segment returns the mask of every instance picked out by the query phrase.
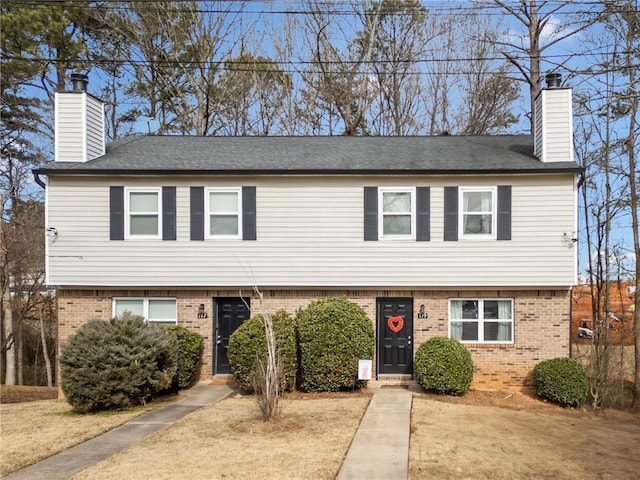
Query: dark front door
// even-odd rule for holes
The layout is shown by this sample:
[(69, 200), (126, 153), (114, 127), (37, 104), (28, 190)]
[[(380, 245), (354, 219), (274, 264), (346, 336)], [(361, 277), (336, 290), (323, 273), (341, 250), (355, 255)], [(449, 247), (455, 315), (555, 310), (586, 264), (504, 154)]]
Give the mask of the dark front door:
[(413, 355), (412, 341), (413, 331), (413, 298), (377, 298), (377, 342), (378, 374), (412, 375)]
[(215, 342), (215, 374), (231, 374), (228, 355), (228, 349), (229, 339), (232, 333), (239, 327), (242, 322), (250, 317), (250, 299), (237, 297), (233, 298), (218, 298), (214, 299), (215, 323), (215, 332), (214, 336)]

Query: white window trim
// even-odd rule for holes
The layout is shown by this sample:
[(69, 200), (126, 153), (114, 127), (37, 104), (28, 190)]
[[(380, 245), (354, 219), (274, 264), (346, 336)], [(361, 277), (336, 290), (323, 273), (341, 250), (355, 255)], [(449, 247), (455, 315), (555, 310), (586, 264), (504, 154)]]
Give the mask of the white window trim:
[(113, 297), (112, 302), (112, 318), (115, 318), (117, 314), (116, 305), (117, 300), (130, 301), (143, 301), (143, 315), (145, 322), (156, 323), (160, 323), (160, 324), (173, 322), (173, 324), (177, 324), (177, 318), (173, 319), (164, 319), (160, 321), (149, 320), (149, 301), (157, 300), (161, 300), (165, 301), (170, 300), (174, 301), (176, 304), (176, 318), (177, 316), (177, 299), (174, 297)]
[[(416, 187), (379, 187), (378, 190), (378, 234), (379, 240), (406, 241), (416, 240)], [(410, 213), (411, 219), (410, 223), (411, 233), (410, 235), (384, 235), (384, 220), (383, 203), (384, 193), (410, 193), (411, 197), (411, 209)]]
[[(162, 233), (163, 229), (162, 222), (162, 188), (158, 187), (125, 187), (125, 240), (131, 240), (162, 239)], [(158, 199), (157, 212), (144, 212), (147, 214), (156, 214), (158, 217), (158, 231), (156, 235), (138, 235), (130, 233), (130, 221), (131, 217), (130, 206), (130, 194), (133, 193), (149, 193), (147, 192), (157, 193)]]
[[(207, 187), (205, 190), (205, 239), (211, 239), (222, 240), (229, 239), (240, 240), (243, 238), (242, 225), (243, 221), (242, 214), (243, 210), (242, 199), (242, 187)], [(238, 220), (238, 235), (213, 235), (209, 232), (211, 231), (210, 193), (228, 193), (230, 192), (237, 193), (238, 201), (238, 211), (236, 212)], [(228, 212), (229, 216), (235, 212)]]
[[(514, 344), (515, 332), (515, 324), (514, 299), (510, 298), (479, 298), (453, 298), (449, 299), (448, 310), (448, 337), (452, 339), (451, 330), (451, 323), (454, 321), (478, 321), (478, 340), (474, 341), (470, 340), (460, 340), (461, 343), (466, 344)], [(485, 341), (483, 325), (485, 321), (484, 318), (484, 301), (510, 301), (511, 305), (511, 319), (509, 320), (511, 323), (511, 340), (507, 341), (491, 340)], [(478, 301), (478, 314), (479, 318), (477, 320), (453, 319), (451, 306), (453, 301)], [(487, 322), (497, 322), (499, 321), (506, 322), (507, 320), (488, 319)]]
[[(459, 239), (476, 240), (495, 240), (497, 237), (497, 187), (459, 187), (459, 197), (458, 204), (459, 208), (458, 221), (458, 225)], [(464, 234), (464, 192), (490, 192), (492, 196), (492, 209), (491, 213), (492, 217), (491, 234)]]

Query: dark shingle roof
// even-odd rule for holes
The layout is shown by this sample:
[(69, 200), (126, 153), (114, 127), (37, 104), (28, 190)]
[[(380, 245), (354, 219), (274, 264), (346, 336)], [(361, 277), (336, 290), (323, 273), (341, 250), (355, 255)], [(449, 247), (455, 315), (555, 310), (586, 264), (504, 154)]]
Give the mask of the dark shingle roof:
[(85, 163), (67, 162), (53, 162), (34, 171), (40, 174), (86, 174), (257, 174), (400, 174), (411, 173), (434, 174), (463, 173), (517, 173), (578, 172), (582, 169), (574, 162), (543, 163), (533, 156), (532, 136), (452, 136), (418, 137), (207, 137), (181, 136), (131, 136), (108, 145), (105, 155)]

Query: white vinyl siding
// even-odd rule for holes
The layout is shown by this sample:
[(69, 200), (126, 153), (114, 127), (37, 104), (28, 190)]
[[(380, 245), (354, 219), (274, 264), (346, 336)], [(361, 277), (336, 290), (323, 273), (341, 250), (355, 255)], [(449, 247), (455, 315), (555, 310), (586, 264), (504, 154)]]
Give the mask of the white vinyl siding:
[(105, 154), (104, 129), (104, 108), (103, 103), (85, 93), (60, 92), (55, 94), (55, 120), (56, 124), (55, 145), (55, 160), (62, 162), (84, 162)]
[[(193, 287), (244, 287), (255, 285), (266, 287), (479, 287), (565, 287), (573, 284), (576, 268), (574, 246), (563, 241), (563, 232), (575, 232), (575, 177), (570, 174), (491, 177), (472, 176), (462, 177), (399, 176), (391, 178), (343, 176), (310, 177), (296, 176), (206, 178), (200, 177), (132, 178), (107, 177), (103, 179), (51, 176), (48, 180), (48, 226), (56, 228), (59, 235), (47, 238), (49, 250), (49, 284), (62, 286)], [(372, 184), (388, 187), (427, 184), (431, 186), (431, 242), (365, 242), (363, 238), (363, 187)], [(512, 241), (444, 242), (443, 237), (444, 186), (493, 187), (498, 184), (512, 185)], [(204, 184), (222, 188), (240, 184), (256, 185), (257, 205), (257, 240), (253, 242), (226, 240), (198, 242), (190, 241), (190, 186)], [(168, 182), (176, 186), (176, 242), (144, 240), (132, 242), (109, 241), (109, 185), (124, 184), (131, 189), (154, 187)]]
[(535, 100), (535, 125), (534, 154), (543, 162), (573, 162), (573, 122), (572, 99), (572, 90), (568, 88), (543, 89)]

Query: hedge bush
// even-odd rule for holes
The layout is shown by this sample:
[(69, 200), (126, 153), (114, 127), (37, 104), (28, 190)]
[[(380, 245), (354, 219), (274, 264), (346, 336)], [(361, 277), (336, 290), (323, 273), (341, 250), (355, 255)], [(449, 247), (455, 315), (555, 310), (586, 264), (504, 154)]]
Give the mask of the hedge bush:
[(313, 392), (322, 391), (336, 391), (363, 387), (367, 381), (357, 381), (358, 359), (372, 359), (374, 354), (375, 340), (373, 325), (362, 308), (356, 304), (343, 298), (326, 298), (312, 303), (306, 308), (299, 312), (297, 317), (300, 363), (300, 388), (305, 391)]
[(416, 381), (426, 390), (440, 394), (457, 395), (462, 395), (467, 392), (470, 387), (473, 377), (473, 364), (470, 352), (457, 340), (444, 337), (434, 337), (420, 345), (416, 352), (414, 365)]
[(573, 359), (564, 357), (546, 360), (539, 363), (534, 367), (533, 374), (534, 381), (536, 385), (538, 396), (555, 403), (568, 407), (579, 407), (586, 401), (588, 390), (588, 381), (584, 369), (581, 364)]
[[(256, 315), (242, 323), (234, 332), (229, 339), (228, 354), (232, 372), (240, 388), (247, 393), (253, 393), (253, 371), (257, 360), (265, 357), (267, 350), (263, 319), (262, 315)], [(283, 364), (284, 377), (280, 388), (285, 391), (290, 391), (295, 388), (297, 368), (297, 352), (295, 323), (292, 317), (284, 310), (280, 310), (271, 316), (275, 335), (277, 352)]]
[(199, 334), (189, 330), (185, 327), (180, 325), (166, 327), (167, 331), (175, 335), (177, 339), (177, 366), (176, 373), (173, 379), (172, 386), (174, 390), (184, 389), (189, 387), (195, 383), (199, 377), (201, 365), (201, 356), (204, 344), (204, 338)]
[(142, 317), (125, 314), (118, 319), (105, 320), (92, 320), (81, 327), (71, 336), (63, 347), (59, 361), (61, 372), (61, 387), (68, 402), (76, 410), (83, 413), (95, 411), (126, 408), (138, 404), (143, 404), (155, 394), (170, 387), (176, 371), (176, 359), (177, 343), (176, 336), (167, 332), (160, 325), (146, 324)]

